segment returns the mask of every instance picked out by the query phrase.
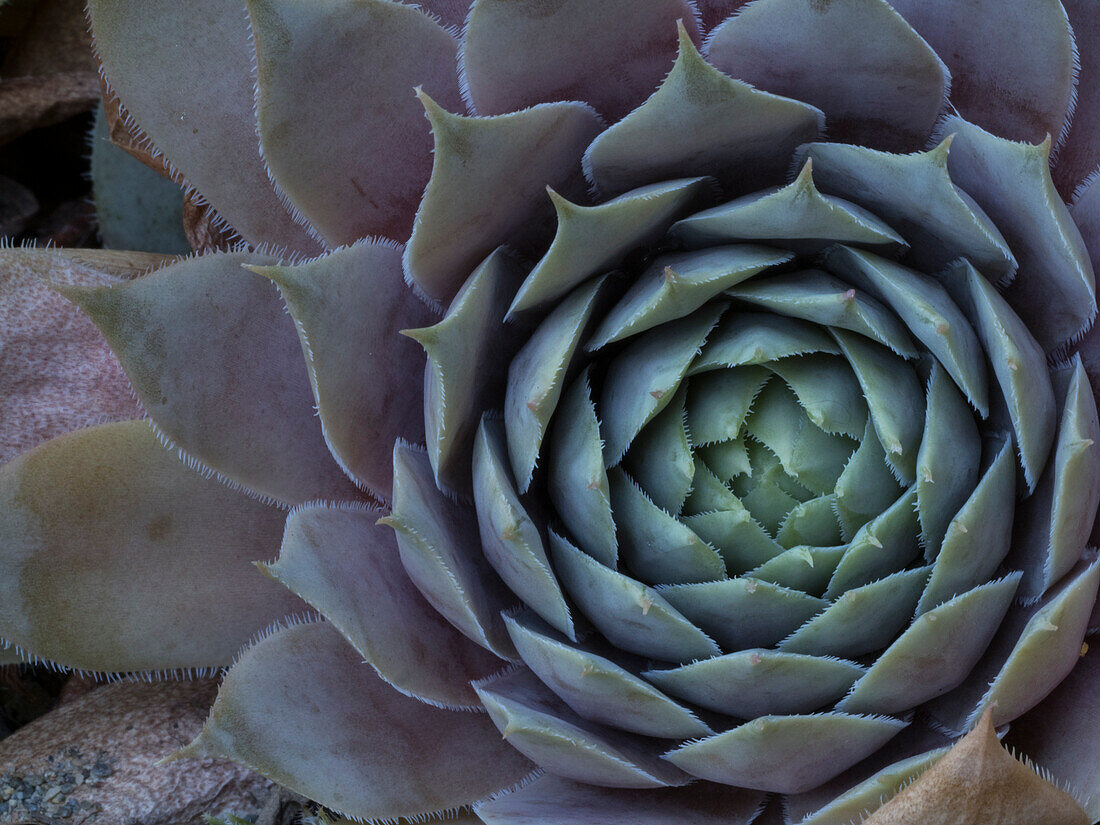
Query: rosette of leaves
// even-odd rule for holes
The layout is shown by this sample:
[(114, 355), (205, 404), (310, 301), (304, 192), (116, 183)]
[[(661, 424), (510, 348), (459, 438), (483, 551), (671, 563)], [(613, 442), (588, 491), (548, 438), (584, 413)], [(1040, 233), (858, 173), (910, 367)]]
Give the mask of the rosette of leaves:
[[(930, 765), (990, 708), (995, 726), (1019, 720), (1032, 754), (1096, 814), (1095, 653), (1085, 655), (1100, 573), (1088, 544), (1100, 496), (1100, 430), (1091, 379), (1100, 188), (1086, 181), (1070, 207), (1061, 197), (1100, 160), (1090, 121), (1099, 86), (1082, 87), (1074, 116), (1075, 47), (1092, 70), (1095, 10), (1072, 3), (1077, 40), (1061, 3), (894, 4), (873, 0), (772, 0), (692, 6), (683, 0), (429, 3), (426, 10), (380, 0), (250, 0), (247, 19), (221, 5), (92, 1), (89, 15), (106, 78), (133, 118), (132, 127), (250, 246), (186, 259), (121, 284), (63, 290), (100, 328), (150, 419), (77, 430), (23, 454), (0, 470), (1, 634), (27, 656), (93, 672), (175, 672), (231, 665), (204, 731), (182, 754), (233, 758), (340, 813), (373, 821), (454, 813), (488, 822), (752, 822), (770, 794), (784, 794), (788, 821), (843, 824), (866, 813)], [(1064, 821), (1088, 821), (1076, 801), (1056, 792)]]

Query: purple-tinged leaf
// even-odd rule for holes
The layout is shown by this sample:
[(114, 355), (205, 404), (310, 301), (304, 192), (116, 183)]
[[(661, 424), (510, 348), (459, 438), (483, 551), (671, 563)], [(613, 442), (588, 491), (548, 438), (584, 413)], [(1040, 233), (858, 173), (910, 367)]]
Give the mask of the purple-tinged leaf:
[(312, 254), (320, 249), (304, 227), (296, 224), (275, 193), (261, 158), (255, 128), (252, 53), (247, 16), (239, 5), (213, 0), (197, 0), (185, 4), (164, 0), (93, 0), (87, 5), (95, 46), (108, 82), (146, 135), (191, 188), (197, 190), (223, 218), (250, 243), (268, 243)]
[(455, 811), (522, 783), (535, 767), (501, 739), (486, 715), (439, 709), (402, 695), (380, 679), (338, 632), (328, 623), (310, 623), (279, 630), (245, 652), (226, 676), (210, 716), (200, 735), (179, 755), (232, 759), (327, 807), (361, 819), (396, 821), (400, 817), (423, 819)]
[(950, 83), (950, 72), (932, 49), (887, 3), (880, 0), (755, 0), (708, 35), (707, 59), (723, 72), (765, 90), (809, 103), (824, 112), (830, 135), (836, 139), (888, 150), (913, 150), (923, 145), (944, 103)]
[(781, 182), (790, 162), (791, 152), (801, 143), (818, 139), (824, 120), (820, 110), (804, 103), (757, 90), (748, 84), (728, 77), (703, 60), (684, 26), (679, 27), (679, 52), (675, 63), (659, 88), (644, 103), (594, 141), (585, 154), (585, 174), (603, 193), (616, 194), (637, 187), (683, 176), (712, 175), (731, 194), (741, 194)]
[(261, 566), (264, 571), (310, 603), (328, 619), (388, 684), (405, 694), (444, 708), (480, 709), (480, 703), (468, 683), (500, 669), (500, 659), (465, 637), (425, 600), (402, 567), (393, 531), (376, 523), (382, 512), (362, 505), (328, 505), (317, 503), (296, 508), (288, 518), (278, 560)]
[(469, 17), (461, 57), (465, 90), (471, 105), (481, 114), (500, 114), (550, 101), (582, 99), (610, 121), (621, 119), (653, 91), (667, 72), (676, 51), (676, 20), (684, 20), (697, 40), (700, 35), (688, 0), (558, 0), (550, 4), (534, 0), (475, 0)]
[(674, 822), (678, 825), (748, 825), (753, 822), (764, 799), (763, 793), (709, 783), (695, 783), (684, 788), (638, 789), (616, 789), (577, 783), (546, 774), (524, 787), (476, 806), (476, 814), (489, 825), (661, 825)]
[(93, 318), (117, 354), (138, 398), (160, 432), (190, 458), (232, 483), (287, 505), (318, 497), (339, 498), (356, 497), (355, 489), (331, 457), (314, 411), (307, 369), (294, 327), (272, 283), (242, 268), (243, 264), (273, 264), (273, 258), (231, 251), (186, 259), (137, 280), (105, 289), (67, 288), (64, 292)]
[(430, 298), (449, 303), (478, 263), (503, 242), (524, 251), (552, 234), (553, 208), (545, 190), (548, 185), (569, 199), (582, 197), (585, 191), (580, 161), (585, 148), (601, 129), (600, 119), (589, 106), (574, 102), (551, 103), (496, 117), (467, 117), (449, 112), (423, 92), (418, 92), (434, 136), (434, 164), (404, 256), (405, 278)]
[(1064, 199), (1069, 201), (1100, 161), (1100, 130), (1095, 126), (1100, 120), (1100, 18), (1091, 0), (1062, 0), (1062, 5), (1068, 15), (1072, 28), (1080, 67), (1077, 80), (1075, 105), (1068, 126), (1068, 131), (1058, 145), (1053, 172), (1055, 182)]
[(1040, 142), (1047, 133), (1058, 139), (1073, 103), (1075, 48), (1065, 11), (1058, 0), (975, 0), (941, 3), (924, 0), (892, 0), (892, 5), (941, 56), (951, 71), (951, 104), (962, 116), (994, 133), (1012, 139)]
[(257, 101), (258, 130), (264, 159), (281, 192), (304, 215), (329, 245), (347, 244), (365, 236), (378, 235), (402, 241), (408, 237), (419, 200), (430, 174), (432, 139), (412, 89), (422, 87), (446, 108), (462, 107), (455, 66), (457, 47), (451, 35), (416, 7), (380, 0), (339, 0), (322, 4), (285, 0), (247, 0), (258, 60)]
[(400, 330), (429, 324), (437, 317), (402, 282), (401, 248), (391, 243), (365, 240), (296, 266), (254, 266), (249, 268), (277, 284), (297, 328), (325, 440), (334, 457), (357, 484), (388, 501), (392, 490), (392, 448), (399, 437), (413, 442), (423, 441), (423, 384), (416, 379), (424, 359), (416, 343), (397, 334)]

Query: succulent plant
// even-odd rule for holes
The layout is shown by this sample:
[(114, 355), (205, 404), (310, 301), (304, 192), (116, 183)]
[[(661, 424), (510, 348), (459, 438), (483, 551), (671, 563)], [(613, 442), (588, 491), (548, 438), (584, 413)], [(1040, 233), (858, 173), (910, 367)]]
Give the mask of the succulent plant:
[[(421, 8), (380, 0), (249, 0), (247, 17), (223, 2), (90, 0), (90, 21), (106, 79), (129, 113), (134, 144), (149, 147), (248, 244), (183, 260), (103, 286), (74, 254), (7, 250), (6, 265), (48, 274), (101, 331), (149, 418), (75, 430), (20, 454), (0, 470), (0, 634), (26, 657), (91, 672), (166, 674), (230, 667), (204, 731), (181, 755), (231, 758), (348, 817), (390, 821), (455, 813), (490, 823), (752, 822), (771, 794), (783, 794), (787, 821), (820, 824), (854, 821), (937, 761), (955, 736), (1019, 720), (1031, 753), (1086, 804), (1047, 786), (1064, 822), (1100, 818), (1095, 652), (1086, 655), (1100, 572), (1089, 542), (1100, 498), (1094, 257), (1100, 254), (1100, 140), (1088, 117), (1100, 106), (1100, 83), (1075, 91), (1075, 42), (1086, 72), (1095, 69), (1100, 19), (1086, 2), (1058, 1), (960, 4), (871, 0), (756, 0), (750, 4), (677, 0), (441, 0)], [(932, 780), (906, 791), (934, 809), (953, 804)], [(21, 409), (58, 401), (22, 386)], [(999, 794), (991, 777), (970, 790)]]

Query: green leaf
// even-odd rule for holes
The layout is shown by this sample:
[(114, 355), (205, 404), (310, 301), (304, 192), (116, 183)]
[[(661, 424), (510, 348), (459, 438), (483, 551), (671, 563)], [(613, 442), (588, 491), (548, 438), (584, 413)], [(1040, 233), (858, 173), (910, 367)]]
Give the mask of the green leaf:
[(505, 436), (501, 422), (484, 416), (475, 440), (473, 466), (473, 490), (482, 550), (486, 558), (509, 588), (526, 605), (554, 627), (571, 639), (576, 639), (572, 616), (547, 557), (543, 538), (544, 528), (534, 521), (517, 493), (507, 460)]
[(804, 254), (816, 254), (833, 243), (846, 243), (899, 249), (906, 247), (905, 240), (870, 212), (846, 200), (820, 193), (813, 182), (811, 160), (807, 159), (795, 180), (786, 186), (750, 194), (713, 208), (697, 212), (672, 225), (669, 235), (682, 241), (690, 248), (702, 248), (734, 242), (758, 241)]
[(697, 777), (738, 786), (783, 793), (796, 793), (810, 789), (858, 762), (878, 749), (908, 724), (890, 717), (853, 715), (833, 712), (812, 715), (764, 716), (714, 736), (686, 744), (668, 753), (665, 758)]
[(718, 646), (702, 631), (682, 615), (653, 588), (605, 566), (579, 550), (551, 530), (549, 534), (552, 560), (566, 591), (577, 604), (580, 610), (617, 649), (660, 660), (679, 662), (720, 654)]
[(1012, 573), (998, 580), (975, 588), (921, 615), (878, 659), (836, 707), (845, 712), (879, 713), (903, 712), (944, 693), (961, 683), (984, 653), (1006, 613), (1020, 580), (1020, 573)]
[(482, 552), (476, 516), (471, 508), (448, 497), (435, 487), (427, 456), (422, 450), (399, 442), (393, 449), (394, 475), (393, 513), (378, 520), (395, 530), (402, 563), (412, 581), (433, 607), (469, 638), (503, 658), (514, 658), (515, 654), (500, 617), (501, 610), (513, 606), (515, 598), (499, 579)]
[(712, 180), (696, 177), (657, 183), (636, 189), (597, 205), (585, 206), (571, 202), (552, 190), (548, 191), (557, 215), (557, 229), (550, 247), (527, 276), (515, 297), (509, 312), (510, 317), (547, 306), (592, 276), (614, 268), (630, 253), (658, 242), (675, 217), (684, 212), (686, 207), (704, 196)]
[(523, 251), (553, 232), (548, 225), (552, 211), (544, 188), (550, 186), (568, 197), (579, 196), (584, 190), (580, 167), (581, 154), (600, 128), (599, 118), (591, 108), (581, 103), (547, 103), (510, 114), (478, 118), (452, 114), (420, 90), (419, 95), (431, 125), (434, 142), (434, 156), (431, 176), (423, 196), (404, 256), (405, 273), (412, 285), (433, 299), (449, 303), (478, 263), (505, 239)]
[(910, 246), (909, 265), (923, 272), (935, 272), (960, 257), (965, 257), (996, 281), (1009, 278), (1016, 271), (1016, 261), (1007, 243), (988, 216), (952, 182), (947, 166), (951, 142), (948, 138), (929, 151), (910, 154), (891, 154), (859, 146), (834, 143), (816, 143), (800, 147), (797, 156), (800, 162), (808, 158), (813, 160), (816, 181), (821, 190), (849, 199), (872, 212), (899, 232)]
[(574, 711), (584, 718), (620, 730), (658, 738), (684, 739), (714, 733), (693, 712), (675, 702), (612, 659), (585, 645), (573, 645), (539, 622), (519, 617), (505, 620), (512, 639), (524, 662), (540, 680)]
[(652, 182), (693, 175), (713, 175), (724, 188), (738, 194), (779, 182), (788, 166), (791, 153), (799, 144), (815, 139), (821, 132), (824, 118), (818, 109), (794, 100), (758, 91), (748, 84), (726, 76), (702, 59), (682, 23), (679, 30), (679, 52), (675, 63), (659, 88), (640, 106), (593, 141), (585, 155), (586, 175), (602, 192), (613, 194)]
[(742, 719), (751, 719), (771, 714), (794, 714), (814, 711), (841, 698), (865, 670), (858, 664), (833, 658), (825, 658), (759, 649), (749, 649), (682, 666), (671, 670), (651, 670), (642, 674), (646, 679), (673, 695), (714, 711)]

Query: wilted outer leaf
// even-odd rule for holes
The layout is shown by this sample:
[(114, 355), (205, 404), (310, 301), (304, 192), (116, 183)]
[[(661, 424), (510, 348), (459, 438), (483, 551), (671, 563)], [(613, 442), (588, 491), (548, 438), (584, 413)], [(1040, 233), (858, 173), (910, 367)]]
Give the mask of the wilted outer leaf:
[(371, 819), (424, 818), (474, 803), (524, 780), (534, 767), (500, 737), (486, 715), (438, 709), (402, 695), (380, 679), (333, 627), (322, 622), (281, 629), (246, 652), (226, 677), (206, 727), (182, 755), (230, 758), (249, 766), (285, 786), (344, 814)]
[(998, 742), (991, 720), (991, 714), (987, 712), (975, 730), (966, 736), (930, 769), (865, 821), (867, 825), (952, 825), (965, 821), (1002, 823), (1006, 825), (1088, 825), (1091, 820), (1069, 794), (1040, 778), (1034, 771), (1012, 757)]
[(0, 580), (0, 636), (41, 657), (71, 667), (96, 671), (131, 671), (199, 668), (227, 665), (241, 645), (265, 625), (299, 608), (301, 603), (290, 593), (259, 576), (250, 562), (270, 554), (282, 531), (283, 513), (190, 470), (159, 443), (148, 422), (134, 421), (104, 425), (61, 436), (0, 468), (0, 565), (6, 572)]

